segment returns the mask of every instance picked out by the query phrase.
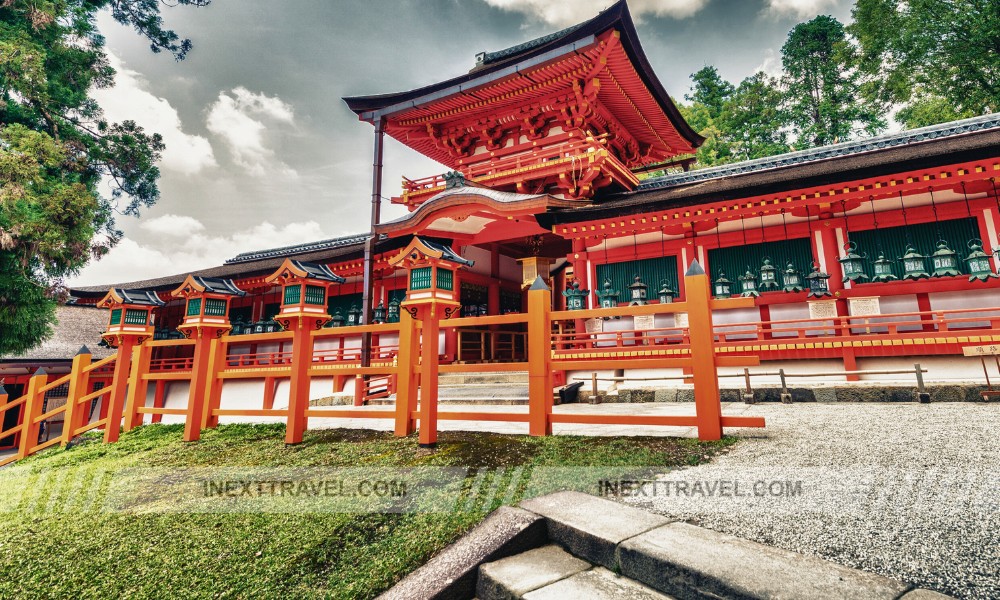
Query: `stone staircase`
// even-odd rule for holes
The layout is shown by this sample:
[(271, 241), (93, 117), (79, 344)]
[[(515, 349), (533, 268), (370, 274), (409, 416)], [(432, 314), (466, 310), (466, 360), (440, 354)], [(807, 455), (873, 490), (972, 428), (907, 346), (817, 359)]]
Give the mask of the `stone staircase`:
[(406, 599), (553, 600), (772, 599), (833, 600), (837, 599), (936, 600), (951, 598), (930, 590), (914, 589), (905, 583), (817, 558), (749, 541), (578, 492), (561, 492), (524, 501), (519, 508), (501, 507), (479, 525), (379, 597), (384, 600)]
[[(481, 373), (449, 373), (439, 375), (438, 403), (444, 405), (528, 405), (528, 372), (483, 372)], [(388, 397), (370, 401), (369, 405), (390, 405), (395, 403), (395, 394)]]

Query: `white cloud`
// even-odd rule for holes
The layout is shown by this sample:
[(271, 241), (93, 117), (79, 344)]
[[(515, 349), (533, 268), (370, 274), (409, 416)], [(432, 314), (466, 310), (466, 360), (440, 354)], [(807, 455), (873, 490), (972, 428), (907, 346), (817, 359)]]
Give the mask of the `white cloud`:
[(778, 53), (773, 48), (769, 48), (764, 51), (764, 56), (762, 61), (753, 71), (753, 73), (762, 72), (773, 77), (779, 77), (783, 74), (781, 59)]
[(148, 91), (148, 83), (140, 73), (129, 69), (113, 52), (108, 52), (110, 64), (116, 69), (115, 84), (113, 88), (95, 89), (91, 93), (104, 110), (107, 119), (114, 122), (132, 119), (149, 132), (162, 134), (166, 148), (162, 153), (161, 167), (189, 176), (217, 164), (209, 141), (205, 137), (184, 133), (178, 112), (166, 99), (158, 97)]
[(268, 146), (265, 136), (269, 124), (280, 126), (294, 124), (292, 108), (278, 97), (269, 97), (261, 93), (254, 93), (240, 86), (228, 92), (220, 92), (218, 99), (211, 105), (207, 119), (207, 128), (224, 141), (232, 154), (234, 162), (252, 175), (259, 176), (272, 172), (294, 175), (295, 171), (274, 157), (274, 151)]
[(146, 230), (155, 235), (176, 236), (187, 236), (193, 233), (202, 231), (206, 228), (201, 222), (192, 217), (184, 215), (167, 214), (146, 221), (142, 221), (139, 225), (142, 229)]
[(806, 19), (814, 17), (822, 13), (828, 8), (833, 8), (839, 4), (839, 0), (768, 0), (767, 9), (770, 13), (783, 16), (791, 16), (800, 19)]
[[(316, 221), (290, 223), (280, 227), (268, 222), (263, 222), (247, 230), (228, 236), (211, 236), (204, 234), (205, 226), (192, 217), (176, 215), (165, 215), (141, 224), (143, 228), (153, 233), (161, 233), (168, 238), (160, 249), (155, 241), (140, 243), (130, 238), (124, 238), (103, 258), (87, 266), (80, 274), (69, 281), (71, 286), (86, 286), (129, 282), (188, 272), (220, 265), (226, 260), (244, 252), (292, 245), (329, 238)], [(177, 234), (174, 226), (186, 227), (183, 236)]]
[[(575, 2), (546, 0), (484, 0), (487, 4), (507, 11), (518, 12), (539, 18), (551, 25), (563, 27), (575, 24), (599, 13), (611, 4), (611, 0), (580, 0)], [(630, 0), (629, 10), (637, 21), (646, 15), (679, 19), (691, 17), (708, 4), (709, 0)]]

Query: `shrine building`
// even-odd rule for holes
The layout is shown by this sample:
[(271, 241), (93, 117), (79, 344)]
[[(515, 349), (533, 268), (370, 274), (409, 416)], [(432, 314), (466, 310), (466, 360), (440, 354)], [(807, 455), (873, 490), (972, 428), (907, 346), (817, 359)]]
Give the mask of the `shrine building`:
[[(852, 372), (923, 364), (932, 380), (982, 379), (978, 364), (961, 358), (966, 345), (999, 341), (1000, 322), (1000, 211), (1000, 113), (711, 168), (691, 169), (694, 153), (704, 140), (689, 126), (651, 68), (624, 0), (586, 22), (510, 48), (476, 54), (467, 73), (420, 89), (344, 99), (349, 109), (375, 128), (378, 147), (384, 134), (443, 165), (442, 174), (404, 179), (390, 201), (409, 210), (403, 218), (377, 223), (371, 255), (373, 296), (364, 314), (366, 233), (281, 248), (248, 251), (212, 268), (160, 278), (72, 289), (74, 306), (94, 306), (114, 288), (152, 293), (165, 305), (155, 309), (153, 339), (177, 338), (193, 304), (174, 292), (190, 277), (203, 289), (224, 292), (211, 306), (228, 314), (233, 338), (281, 330), (275, 319), (289, 292), (270, 276), (287, 261), (322, 267), (321, 285), (310, 285), (308, 270), (301, 271), (306, 292), (295, 301), (324, 308), (328, 327), (397, 321), (410, 280), (393, 258), (415, 241), (463, 264), (435, 285), (452, 291), (463, 318), (525, 312), (527, 289), (540, 275), (554, 291), (554, 311), (684, 300), (684, 273), (696, 260), (710, 276), (715, 297), (753, 297), (753, 307), (714, 311), (719, 353), (753, 353), (769, 368), (827, 373), (816, 380), (880, 379)], [(522, 361), (527, 341), (524, 325), (450, 328), (440, 334), (441, 363)], [(683, 315), (628, 316), (617, 319), (579, 319), (555, 332), (568, 346), (588, 335), (589, 345), (627, 349), (645, 344), (641, 331), (685, 327)], [(630, 369), (624, 358), (603, 372), (647, 377), (680, 375), (676, 369)], [(290, 342), (253, 340), (243, 349), (247, 354), (282, 353)], [(362, 348), (360, 335), (337, 346), (343, 352)], [(182, 359), (190, 347), (181, 346), (159, 360)], [(195, 308), (207, 319), (211, 300)], [(12, 362), (0, 357), (0, 378)], [(379, 348), (399, 341), (381, 335)], [(563, 373), (564, 383), (580, 373)]]

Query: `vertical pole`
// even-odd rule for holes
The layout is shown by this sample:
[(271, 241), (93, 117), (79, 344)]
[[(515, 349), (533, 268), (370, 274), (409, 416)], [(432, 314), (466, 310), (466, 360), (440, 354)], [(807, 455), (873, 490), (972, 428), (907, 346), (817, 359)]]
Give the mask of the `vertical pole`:
[(264, 389), (263, 408), (266, 410), (272, 410), (276, 393), (276, 383), (274, 377), (266, 377), (264, 383)]
[(87, 418), (87, 412), (80, 404), (79, 398), (86, 396), (89, 385), (89, 374), (86, 370), (92, 362), (92, 356), (85, 346), (73, 359), (67, 396), (61, 445), (66, 446), (73, 437), (76, 431), (84, 425), (83, 419)]
[(39, 390), (47, 383), (47, 375), (43, 369), (39, 369), (29, 380), (26, 392), (27, 397), (23, 414), (23, 419), (17, 455), (17, 460), (21, 460), (29, 455), (33, 447), (37, 445), (41, 424), (34, 421), (41, 415), (45, 395)]
[(199, 328), (192, 331), (195, 341), (193, 361), (189, 389), (187, 409), (185, 421), (184, 441), (191, 442), (199, 440), (203, 423), (204, 403), (211, 349), (211, 338), (207, 336), (205, 330)]
[(148, 372), (152, 350), (148, 345), (142, 344), (134, 348), (128, 384), (128, 390), (124, 416), (123, 431), (127, 432), (136, 427), (142, 425), (144, 417), (137, 409), (145, 405), (147, 394), (148, 382), (144, 377)]
[[(155, 384), (154, 399), (153, 404), (154, 408), (163, 408), (165, 405), (166, 380), (157, 380)], [(163, 414), (153, 414), (151, 420), (153, 424), (162, 422)]]
[(856, 356), (853, 348), (844, 348), (843, 357), (843, 361), (845, 369), (848, 372), (845, 377), (847, 381), (860, 381), (860, 376), (855, 373), (849, 373), (852, 371), (858, 371)]
[(690, 342), (698, 434), (700, 440), (718, 440), (722, 437), (720, 396), (715, 358), (715, 348), (711, 306), (711, 292), (708, 277), (697, 261), (693, 261), (685, 276), (686, 298), (688, 309)]
[(112, 443), (118, 441), (121, 430), (121, 424), (126, 396), (128, 378), (130, 374), (133, 350), (135, 343), (132, 337), (124, 336), (119, 346), (111, 385), (112, 389), (106, 397), (107, 407), (107, 419), (105, 426), (104, 443)]
[[(363, 290), (362, 307), (362, 323), (369, 323), (372, 317), (374, 284), (373, 263), (375, 245), (377, 241), (376, 225), (379, 224), (382, 190), (383, 149), (385, 118), (378, 114), (375, 123), (374, 157), (373, 161), (371, 207), (371, 233), (364, 246)], [(361, 365), (365, 367), (370, 366), (369, 356), (371, 344), (371, 332), (363, 332), (362, 337), (362, 352)]]
[(419, 446), (424, 447), (432, 447), (436, 445), (437, 437), (439, 344), (439, 331), (440, 307), (434, 307), (435, 311), (422, 321), (422, 344), (419, 390)]
[(400, 437), (411, 435), (416, 429), (414, 420), (412, 416), (417, 407), (417, 396), (418, 390), (417, 365), (420, 355), (416, 326), (416, 322), (407, 310), (400, 310), (400, 327), (399, 350), (397, 361), (398, 376), (395, 421), (395, 436)]
[(304, 432), (307, 426), (307, 420), (306, 411), (308, 407), (310, 382), (309, 375), (312, 359), (312, 336), (303, 319), (295, 319), (294, 324), (292, 359), (290, 382), (288, 411), (285, 440), (286, 444), (297, 444), (302, 442)]
[(551, 320), (551, 292), (539, 275), (528, 291), (528, 349), (529, 389), (529, 436), (546, 436), (552, 434), (551, 419), (553, 400), (551, 362), (552, 347)]
[(207, 367), (205, 386), (206, 387), (203, 408), (202, 429), (217, 428), (220, 418), (214, 412), (220, 408), (221, 401), (222, 381), (218, 378), (219, 372), (224, 368), (227, 347), (220, 338), (213, 338), (210, 343), (209, 350), (209, 363)]

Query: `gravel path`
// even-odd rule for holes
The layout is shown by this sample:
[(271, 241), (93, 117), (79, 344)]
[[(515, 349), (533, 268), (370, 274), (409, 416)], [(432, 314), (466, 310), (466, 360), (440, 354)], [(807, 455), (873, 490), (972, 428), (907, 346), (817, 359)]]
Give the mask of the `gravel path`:
[(674, 472), (625, 501), (724, 532), (795, 551), (818, 555), (842, 564), (874, 572), (962, 598), (1000, 598), (1000, 404), (827, 404), (755, 405), (748, 413), (766, 416), (766, 430), (729, 430), (744, 440), (710, 464)]

